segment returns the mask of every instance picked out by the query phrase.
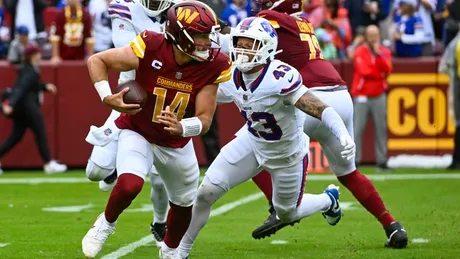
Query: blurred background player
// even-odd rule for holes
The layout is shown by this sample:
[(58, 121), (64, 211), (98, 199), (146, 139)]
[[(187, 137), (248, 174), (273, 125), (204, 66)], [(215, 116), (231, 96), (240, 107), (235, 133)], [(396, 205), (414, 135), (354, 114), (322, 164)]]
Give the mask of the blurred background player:
[[(302, 2), (297, 0), (286, 0), (282, 1), (270, 0), (255, 0), (256, 7), (252, 12), (268, 20), (275, 28), (279, 38), (278, 50), (284, 50), (276, 56), (276, 58), (296, 68), (302, 76), (304, 84), (311, 89), (319, 99), (336, 110), (344, 122), (350, 134), (353, 134), (353, 104), (345, 83), (330, 62), (324, 60), (311, 24), (305, 18), (288, 15), (300, 12), (302, 8)], [(331, 169), (338, 179), (370, 213), (378, 219), (384, 228), (387, 238), (386, 246), (400, 248), (406, 247), (408, 241), (406, 232), (402, 225), (396, 221), (386, 208), (380, 196), (371, 181), (356, 169), (354, 158), (346, 159), (338, 156), (343, 147), (341, 142), (335, 136), (325, 129), (325, 125), (313, 117), (307, 116), (304, 126), (304, 132), (309, 136), (319, 142), (326, 156)], [(289, 224), (281, 222), (277, 217), (272, 203), (270, 203), (270, 215), (263, 225), (254, 230), (253, 237), (257, 239), (265, 237), (275, 233), (280, 229), (295, 222)], [(263, 171), (252, 179), (264, 193), (270, 201), (273, 192), (270, 175), (267, 171)]]
[(40, 96), (43, 90), (56, 95), (57, 89), (53, 84), (45, 83), (40, 80), (40, 68), (41, 50), (38, 45), (31, 43), (26, 46), (24, 50), (24, 56), (15, 82), (10, 96), (4, 101), (2, 106), (3, 114), (12, 118), (13, 126), (11, 133), (0, 145), (0, 158), (10, 151), (20, 142), (29, 127), (33, 132), (39, 152), (44, 164), (43, 169), (47, 174), (60, 173), (67, 170), (67, 166), (59, 163), (51, 158), (50, 151), (43, 114), (40, 109)]
[[(212, 40), (220, 29), (215, 13), (205, 4), (195, 1), (178, 3), (168, 10), (165, 35), (146, 30), (140, 34), (127, 46), (113, 49), (96, 54), (88, 60), (88, 70), (102, 101), (108, 106), (122, 113), (116, 121), (116, 125), (120, 130), (117, 157), (117, 165), (118, 181), (111, 193), (105, 212), (101, 214), (82, 240), (82, 249), (85, 256), (93, 258), (98, 254), (109, 235), (113, 233), (118, 217), (131, 203), (142, 189), (145, 179), (153, 164), (163, 180), (170, 199), (170, 208), (166, 222), (167, 230), (160, 252), (160, 258), (178, 258), (177, 248), (190, 223), (193, 201), (195, 200), (200, 172), (191, 137), (204, 134), (209, 129), (216, 106), (217, 85), (231, 78), (231, 62), (229, 57), (212, 47)], [(127, 90), (112, 95), (108, 80), (108, 69), (123, 71), (136, 70), (136, 82), (149, 93), (148, 103), (142, 109), (137, 105), (128, 105), (123, 102), (123, 95)], [(179, 83), (187, 87), (175, 87)], [(179, 80), (187, 78), (186, 83)]]
[(52, 55), (51, 60), (52, 64), (57, 65), (63, 60), (83, 60), (94, 53), (94, 39), (92, 33), (92, 23), (90, 15), (79, 0), (67, 0), (67, 5), (56, 14), (56, 18), (51, 30), (50, 42), (52, 43)]
[[(125, 0), (127, 1), (112, 1), (109, 6), (108, 12), (112, 22), (112, 39), (114, 46), (118, 48), (126, 46), (140, 33), (145, 30), (148, 30), (160, 33), (164, 33), (166, 14), (169, 9), (177, 0), (144, 0), (139, 2)], [(120, 131), (115, 124), (115, 121), (120, 115), (119, 111), (113, 110), (103, 126), (97, 128), (92, 126), (87, 138), (88, 143), (95, 145), (86, 168), (86, 173), (88, 178), (93, 181), (99, 181), (99, 186), (102, 191), (110, 191), (116, 183), (117, 176), (116, 167), (116, 160), (118, 144), (118, 136)], [(153, 220), (150, 226), (151, 231), (158, 245), (162, 242), (166, 233), (166, 219), (168, 208), (168, 198), (167, 193), (161, 178), (155, 171), (153, 165), (150, 173), (151, 191), (151, 199), (154, 210)], [(118, 82), (120, 84), (136, 78), (136, 70), (121, 72)]]
[(339, 192), (337, 186), (329, 185), (323, 193), (318, 195), (304, 194), (308, 163), (309, 138), (302, 131), (306, 113), (322, 121), (337, 138), (346, 139), (347, 145), (344, 150), (338, 153), (345, 158), (354, 155), (354, 143), (340, 116), (331, 108), (327, 106), (318, 99), (303, 85), (301, 76), (296, 69), (276, 59), (278, 38), (274, 28), (267, 20), (259, 17), (251, 17), (241, 21), (230, 37), (230, 55), (234, 64), (232, 80), (220, 84), (218, 94), (218, 102), (234, 102), (247, 121), (247, 125), (231, 142), (226, 145), (207, 171), (204, 179), (199, 189), (195, 203), (190, 226), (181, 242), (179, 249), (182, 258), (187, 258), (198, 234), (206, 223), (210, 215), (212, 205), (231, 189), (249, 180), (264, 168), (270, 172), (274, 185), (273, 202), (277, 215), (282, 222), (289, 223), (321, 211), (330, 225), (336, 225), (342, 216), (339, 204)]

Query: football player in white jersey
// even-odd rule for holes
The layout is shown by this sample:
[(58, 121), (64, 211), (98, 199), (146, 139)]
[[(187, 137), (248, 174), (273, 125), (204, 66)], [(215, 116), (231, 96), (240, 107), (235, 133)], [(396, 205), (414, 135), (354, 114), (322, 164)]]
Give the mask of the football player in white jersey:
[(179, 247), (181, 257), (186, 259), (199, 232), (207, 222), (213, 204), (229, 190), (253, 177), (264, 168), (270, 172), (273, 182), (273, 202), (278, 218), (283, 222), (289, 223), (311, 215), (320, 211), (331, 226), (337, 224), (341, 218), (342, 214), (339, 204), (339, 193), (337, 185), (329, 185), (322, 194), (304, 194), (304, 190), (308, 164), (308, 136), (303, 133), (304, 121), (307, 114), (321, 120), (336, 137), (347, 143), (340, 155), (346, 158), (354, 155), (354, 143), (341, 118), (334, 109), (324, 104), (303, 85), (300, 73), (293, 67), (274, 58), (277, 49), (278, 37), (272, 25), (263, 18), (250, 17), (243, 20), (231, 34), (230, 55), (235, 66), (232, 80), (219, 84), (218, 101), (235, 103), (247, 121), (246, 130), (238, 133), (236, 138), (222, 148), (221, 152), (209, 168), (200, 187), (194, 204), (191, 223)]
[[(164, 32), (164, 22), (166, 13), (172, 5), (173, 5), (181, 0), (142, 0), (138, 1), (130, 0), (113, 0), (110, 4), (108, 10), (109, 15), (112, 21), (112, 40), (115, 47), (122, 47), (127, 45), (140, 33), (145, 30), (160, 32)], [(99, 188), (103, 191), (111, 191), (117, 180), (116, 163), (119, 130), (114, 123), (115, 119), (121, 116), (119, 112), (113, 110), (103, 126), (99, 127), (92, 126), (88, 135), (86, 141), (94, 145), (94, 147), (86, 168), (86, 174), (89, 179), (93, 181), (99, 181)], [(150, 225), (151, 232), (158, 246), (160, 245), (164, 238), (166, 231), (166, 221), (169, 205), (167, 192), (161, 179), (154, 169), (153, 164), (150, 175), (151, 187), (151, 199), (154, 209), (154, 220)], [(127, 72), (121, 72), (118, 82), (118, 84), (135, 79), (135, 70)]]

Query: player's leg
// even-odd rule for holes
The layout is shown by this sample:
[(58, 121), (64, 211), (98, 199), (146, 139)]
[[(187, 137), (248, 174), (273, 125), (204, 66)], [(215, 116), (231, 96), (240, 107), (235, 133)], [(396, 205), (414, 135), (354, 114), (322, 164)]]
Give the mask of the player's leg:
[(115, 125), (115, 121), (121, 114), (117, 111), (113, 110), (103, 125), (100, 127), (91, 126), (88, 134), (85, 140), (94, 146), (92, 153), (86, 168), (86, 172), (89, 179), (93, 181), (99, 181), (99, 188), (103, 191), (111, 191), (117, 180), (116, 163), (116, 158), (118, 146), (118, 136), (121, 130)]
[(155, 166), (154, 168), (153, 164), (149, 174), (151, 185), (151, 192), (150, 196), (153, 207), (153, 220), (150, 224), (150, 230), (153, 236), (157, 246), (160, 247), (163, 241), (166, 234), (166, 219), (167, 217), (169, 204), (168, 195), (165, 187), (163, 181), (156, 171)]
[(82, 241), (82, 250), (87, 257), (94, 258), (100, 251), (103, 245), (107, 239), (114, 231), (117, 220), (119, 216), (131, 203), (141, 191), (144, 183), (145, 178), (150, 169), (153, 162), (153, 156), (151, 146), (142, 136), (135, 132), (128, 130), (122, 130), (119, 137), (117, 157), (117, 170), (119, 175), (118, 180), (110, 196), (104, 213), (100, 214), (92, 227), (85, 236)]
[(118, 141), (114, 139), (104, 146), (94, 146), (86, 168), (86, 174), (88, 178), (92, 181), (99, 181), (99, 187), (101, 190), (106, 192), (112, 190), (115, 184), (117, 179), (116, 166), (116, 160), (118, 145)]
[[(258, 172), (258, 164), (254, 155), (250, 150), (242, 147), (242, 145), (248, 146), (249, 142), (238, 142), (237, 139), (229, 143), (224, 148), (208, 169), (204, 178), (198, 190), (198, 194), (193, 206), (192, 220), (189, 227), (180, 244), (179, 249), (181, 257), (186, 258), (190, 252), (194, 242), (202, 228), (204, 227), (208, 220), (213, 204), (228, 191), (232, 188), (248, 180)], [(234, 152), (228, 152), (224, 155), (225, 151), (232, 147)]]
[[(338, 179), (371, 214), (378, 219), (384, 228), (389, 239), (388, 245), (393, 247), (404, 248), (407, 244), (407, 235), (402, 225), (395, 220), (386, 208), (380, 196), (372, 182), (356, 168), (354, 159), (347, 160), (342, 158), (340, 154), (343, 148), (338, 139), (321, 124), (315, 128), (315, 124), (316, 120), (307, 116), (304, 129), (305, 133), (320, 143), (322, 149), (326, 156), (331, 169)], [(353, 136), (353, 104), (347, 91), (327, 92), (317, 92), (314, 93), (322, 100), (334, 108), (342, 118), (351, 136)]]
[(318, 212), (336, 217), (337, 219), (334, 225), (341, 219), (341, 212), (338, 200), (339, 196), (338, 187), (331, 185), (321, 194), (304, 194), (305, 183), (306, 179), (308, 164), (308, 154), (301, 162), (289, 167), (277, 169), (269, 169), (272, 177), (274, 193), (273, 198), (273, 203), (277, 216), (275, 221), (267, 228), (261, 228), (259, 232), (255, 231), (259, 238), (263, 238), (271, 235), (287, 225)]
[(160, 252), (160, 258), (162, 258), (175, 255), (178, 246), (189, 225), (192, 214), (192, 204), (196, 197), (200, 172), (193, 145), (193, 141), (189, 141), (187, 145), (182, 148), (169, 148), (154, 145), (155, 167), (162, 179), (168, 194), (170, 208), (166, 222), (167, 230)]
[(393, 170), (387, 166), (387, 146), (388, 142), (387, 131), (388, 130), (387, 123), (387, 99), (385, 93), (375, 98), (374, 97), (370, 104), (370, 110), (373, 121), (375, 132), (375, 145), (377, 168), (378, 170), (387, 171)]
[[(354, 110), (355, 115), (351, 125), (355, 130), (351, 132), (351, 136), (355, 138), (354, 139), (356, 147), (355, 165), (359, 165), (361, 162), (363, 152), (362, 147), (362, 142), (364, 133), (368, 118), (369, 112), (369, 104), (366, 98), (359, 97), (355, 99), (355, 103), (351, 104)], [(347, 111), (351, 108), (347, 105), (348, 106), (344, 107)]]

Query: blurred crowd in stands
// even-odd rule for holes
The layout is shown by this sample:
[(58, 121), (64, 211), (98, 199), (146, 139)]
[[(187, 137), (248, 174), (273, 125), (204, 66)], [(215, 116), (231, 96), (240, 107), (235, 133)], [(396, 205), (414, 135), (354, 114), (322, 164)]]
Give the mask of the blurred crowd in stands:
[[(412, 57), (441, 55), (445, 46), (457, 35), (460, 25), (460, 0), (305, 0), (303, 13), (301, 15), (309, 19), (315, 28), (325, 59), (352, 59), (355, 50), (364, 40), (364, 30), (369, 25), (379, 25), (382, 36), (382, 44), (390, 48), (395, 57)], [(93, 53), (112, 47), (111, 38), (111, 24), (108, 16), (110, 0), (0, 0), (0, 58), (7, 59), (12, 63), (20, 62), (24, 46), (29, 40), (38, 43), (45, 51), (43, 57), (57, 64), (63, 60), (80, 60)], [(251, 0), (202, 0), (214, 9), (217, 14), (231, 26), (235, 26), (244, 18), (250, 16)]]

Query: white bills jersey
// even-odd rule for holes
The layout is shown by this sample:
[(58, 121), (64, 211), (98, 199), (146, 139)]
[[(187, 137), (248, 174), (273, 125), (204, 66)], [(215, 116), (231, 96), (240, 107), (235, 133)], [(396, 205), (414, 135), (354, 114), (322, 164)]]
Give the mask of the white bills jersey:
[(225, 103), (234, 102), (247, 122), (247, 130), (251, 144), (257, 159), (260, 164), (270, 168), (275, 168), (281, 166), (289, 166), (301, 160), (308, 153), (308, 138), (303, 131), (304, 121), (307, 115), (294, 106), (297, 101), (308, 89), (303, 85), (300, 73), (293, 67), (277, 59), (266, 65), (258, 77), (251, 84), (247, 86), (242, 73), (237, 68), (233, 68), (233, 76), (232, 80), (219, 84), (217, 102)]
[[(128, 0), (113, 0), (109, 5), (108, 12), (112, 22), (112, 40), (115, 47), (122, 47), (130, 44), (131, 41), (135, 39), (136, 36), (145, 30), (153, 31), (159, 33), (163, 33), (165, 28), (165, 24), (160, 22), (160, 17), (149, 17), (144, 10), (143, 6), (138, 1)], [(119, 83), (120, 83), (135, 79), (135, 70), (120, 73)]]

